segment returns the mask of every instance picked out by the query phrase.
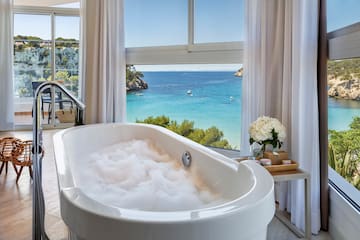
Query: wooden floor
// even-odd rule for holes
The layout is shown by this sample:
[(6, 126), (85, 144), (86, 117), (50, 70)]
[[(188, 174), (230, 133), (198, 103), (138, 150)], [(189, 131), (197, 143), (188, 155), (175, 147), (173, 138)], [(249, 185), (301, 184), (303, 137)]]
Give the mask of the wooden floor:
[[(23, 173), (17, 185), (15, 182), (16, 176), (13, 168), (10, 165), (7, 174), (3, 172), (0, 176), (0, 240), (27, 240), (31, 239), (32, 195), (32, 185), (27, 168)], [(56, 130), (44, 131), (44, 138), (45, 156), (43, 162), (43, 187), (45, 196), (46, 208), (46, 228), (51, 240), (57, 239), (61, 240), (66, 239), (66, 229), (60, 218), (56, 172), (53, 154), (52, 137)], [(274, 218), (269, 226), (268, 236), (268, 240), (289, 240), (298, 239), (295, 235), (290, 232), (280, 221)], [(0, 132), (0, 137), (13, 136), (25, 140), (32, 140), (32, 132)], [(313, 236), (313, 240), (331, 240), (327, 233), (322, 232), (317, 236)]]

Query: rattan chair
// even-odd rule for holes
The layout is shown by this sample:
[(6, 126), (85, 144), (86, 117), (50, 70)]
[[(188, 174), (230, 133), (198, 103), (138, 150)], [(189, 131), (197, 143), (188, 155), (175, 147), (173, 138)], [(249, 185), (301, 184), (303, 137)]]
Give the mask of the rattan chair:
[(31, 140), (26, 140), (28, 141), (24, 141), (16, 143), (16, 147), (15, 145), (12, 152), (12, 161), (15, 166), (20, 166), (20, 168), (18, 172), (17, 170), (17, 174), (16, 183), (17, 183), (21, 175), (22, 171), (24, 167), (28, 167), (30, 177), (33, 178), (32, 163), (32, 145), (33, 145)]
[[(10, 161), (11, 163), (13, 158), (12, 153), (17, 144), (21, 142), (21, 140), (13, 137), (6, 137), (0, 139), (0, 163), (1, 161), (0, 173), (0, 175), (5, 167), (5, 172), (7, 175), (8, 169), (8, 164)], [(18, 172), (16, 167), (14, 163), (12, 163), (13, 166), (16, 173), (17, 175), (18, 173)]]

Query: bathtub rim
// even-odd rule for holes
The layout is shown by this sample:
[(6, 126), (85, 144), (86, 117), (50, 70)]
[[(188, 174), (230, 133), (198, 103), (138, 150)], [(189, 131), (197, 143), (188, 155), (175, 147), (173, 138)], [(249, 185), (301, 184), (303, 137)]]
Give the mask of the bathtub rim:
[[(254, 162), (250, 162), (246, 161), (239, 163), (199, 144), (192, 141), (161, 127), (149, 124), (131, 123), (107, 123), (103, 124), (94, 124), (71, 128), (63, 130), (55, 134), (54, 139), (54, 150), (56, 165), (58, 182), (60, 197), (60, 207), (63, 200), (68, 204), (99, 217), (130, 222), (162, 223), (171, 223), (176, 222), (178, 223), (192, 221), (204, 221), (213, 218), (234, 214), (251, 209), (255, 208), (272, 195), (274, 186), (273, 180), (269, 173), (263, 168)], [(61, 137), (75, 129), (101, 126), (102, 125), (140, 125), (146, 127), (153, 128), (193, 146), (195, 144), (196, 148), (204, 154), (208, 155), (217, 160), (236, 171), (240, 168), (245, 168), (251, 172), (253, 177), (263, 175), (265, 184), (260, 185), (260, 190), (256, 182), (247, 193), (237, 198), (212, 206), (188, 210), (176, 211), (148, 211), (132, 209), (128, 209), (114, 206), (106, 205), (91, 198), (78, 187), (74, 183), (71, 171), (66, 172), (72, 176), (65, 176), (65, 173), (61, 174), (58, 171), (59, 161), (66, 161), (64, 150), (64, 144)], [(248, 197), (259, 193), (262, 188), (266, 188), (266, 190), (259, 200), (252, 202), (246, 201)], [(188, 217), (194, 214), (205, 213), (207, 212), (207, 216), (192, 217)], [(139, 218), (133, 216), (143, 216), (148, 214), (148, 218)], [(180, 214), (186, 215), (187, 217), (179, 217)], [(255, 177), (255, 181), (261, 179)], [(94, 205), (96, 209), (89, 207)], [(63, 210), (61, 206), (61, 211), (63, 216)], [(165, 215), (166, 218), (160, 217)]]

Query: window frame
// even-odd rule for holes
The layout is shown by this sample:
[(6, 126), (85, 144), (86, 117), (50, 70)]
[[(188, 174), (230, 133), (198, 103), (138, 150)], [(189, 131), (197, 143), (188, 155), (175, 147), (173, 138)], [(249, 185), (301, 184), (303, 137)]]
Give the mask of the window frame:
[[(360, 58), (360, 22), (352, 24), (328, 33), (327, 32), (328, 50), (328, 60), (338, 60), (356, 58)], [(328, 165), (328, 170), (329, 184), (340, 191), (337, 191), (360, 213), (360, 190), (355, 189), (353, 185), (348, 182), (334, 170)]]
[(186, 45), (159, 46), (147, 47), (132, 47), (126, 48), (126, 63), (136, 65), (151, 65), (174, 64), (242, 64), (244, 56), (244, 41), (208, 43), (194, 43), (194, 18), (195, 20), (194, 11), (194, 0), (188, 0), (188, 41)]
[[(55, 55), (56, 43), (55, 38), (56, 29), (55, 18), (58, 16), (65, 16), (80, 17), (80, 9), (68, 8), (47, 7), (25, 6), (13, 6), (13, 17), (17, 14), (40, 15), (46, 15), (50, 16), (51, 26), (51, 37), (50, 41), (52, 42), (51, 47), (51, 75), (52, 79), (55, 79), (56, 69), (55, 61), (56, 57)], [(50, 129), (57, 128), (61, 129), (70, 125), (65, 123), (60, 123), (56, 124), (54, 122), (49, 124), (44, 124), (44, 129)], [(27, 130), (32, 128), (32, 123), (28, 124), (15, 124), (15, 130)], [(81, 83), (79, 89), (79, 97), (82, 98)], [(81, 40), (80, 38), (79, 45), (80, 45)], [(14, 46), (14, 40), (13, 43)], [(80, 74), (80, 68), (79, 71)], [(79, 65), (80, 67), (80, 62)]]

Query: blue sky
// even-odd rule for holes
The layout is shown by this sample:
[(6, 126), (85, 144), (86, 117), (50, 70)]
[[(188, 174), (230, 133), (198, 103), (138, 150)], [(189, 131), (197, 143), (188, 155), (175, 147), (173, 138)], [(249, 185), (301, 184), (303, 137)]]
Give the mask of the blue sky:
[[(143, 46), (175, 45), (187, 43), (187, 13), (187, 0), (125, 0), (125, 17), (126, 47)], [(243, 0), (227, 0), (223, 1), (213, 0), (196, 0), (195, 9), (195, 42), (202, 42), (238, 41), (243, 40)], [(50, 39), (50, 17), (45, 15), (29, 15), (17, 14), (15, 17), (15, 22), (14, 35), (35, 35), (45, 39)], [(78, 22), (77, 18), (63, 17), (57, 17), (60, 18), (56, 25), (56, 29), (58, 36), (79, 38)]]
[[(14, 15), (14, 36), (18, 35), (35, 36), (39, 37), (45, 40), (51, 40), (51, 20), (49, 15), (37, 15), (19, 14)], [(63, 16), (56, 16), (55, 21), (55, 36), (57, 37), (72, 38), (79, 39), (79, 17)]]
[[(125, 41), (127, 47), (170, 45), (178, 45), (187, 43), (188, 35), (187, 37), (188, 11), (187, 0), (155, 0), (151, 1), (139, 0), (125, 0), (125, 32), (126, 30)], [(244, 18), (243, 7), (243, 0), (228, 0), (224, 1), (212, 0), (195, 0), (195, 42), (209, 42), (238, 41), (243, 40), (243, 25)]]
[(335, 30), (346, 26), (360, 21), (360, 0), (327, 0), (327, 26), (328, 32), (334, 31)]

